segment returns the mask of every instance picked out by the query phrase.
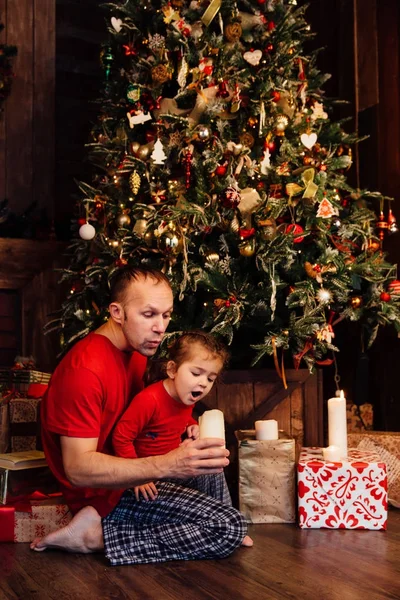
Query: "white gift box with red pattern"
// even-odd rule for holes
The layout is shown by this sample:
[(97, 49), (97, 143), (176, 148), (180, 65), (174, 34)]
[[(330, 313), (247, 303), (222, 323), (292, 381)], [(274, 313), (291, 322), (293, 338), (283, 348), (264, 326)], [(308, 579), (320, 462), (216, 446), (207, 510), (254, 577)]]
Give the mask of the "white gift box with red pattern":
[(322, 448), (302, 448), (297, 468), (298, 480), (298, 520), (300, 528), (360, 529), (379, 530), (386, 529), (387, 517), (387, 479), (386, 466), (376, 453), (349, 449), (347, 459), (339, 462), (324, 461)]
[(26, 503), (26, 506), (4, 506), (0, 507), (0, 542), (30, 542), (37, 537), (42, 537), (68, 524), (73, 517), (67, 505), (63, 504), (62, 497), (41, 501), (31, 501)]

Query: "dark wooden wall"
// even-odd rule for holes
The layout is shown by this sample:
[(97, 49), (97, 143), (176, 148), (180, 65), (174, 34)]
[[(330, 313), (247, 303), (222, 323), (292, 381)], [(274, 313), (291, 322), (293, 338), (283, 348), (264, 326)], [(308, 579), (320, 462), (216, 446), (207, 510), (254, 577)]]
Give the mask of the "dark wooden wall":
[(15, 71), (12, 93), (6, 104), (5, 113), (0, 120), (0, 200), (8, 198), (11, 210), (19, 214), (34, 202), (41, 208), (46, 208), (51, 219), (54, 206), (54, 140), (55, 38), (55, 0), (0, 0), (0, 17), (5, 27), (2, 36), (2, 42), (18, 46), (18, 55), (14, 61)]

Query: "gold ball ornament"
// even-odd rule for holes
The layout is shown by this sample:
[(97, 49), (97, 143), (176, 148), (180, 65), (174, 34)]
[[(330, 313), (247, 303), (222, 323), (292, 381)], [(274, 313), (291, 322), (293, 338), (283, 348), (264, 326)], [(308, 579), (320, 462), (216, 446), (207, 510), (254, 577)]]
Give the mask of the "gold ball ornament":
[(374, 253), (379, 251), (381, 248), (381, 243), (377, 240), (370, 239), (368, 243), (367, 252), (370, 255), (374, 254)]
[(220, 257), (217, 252), (210, 250), (205, 253), (205, 262), (211, 265), (215, 265), (219, 262), (220, 258)]
[(357, 309), (361, 307), (363, 303), (363, 300), (361, 296), (352, 296), (349, 301), (350, 306), (354, 309)]
[(116, 221), (119, 227), (126, 227), (130, 224), (131, 220), (131, 219), (128, 214), (124, 213), (122, 213), (117, 216)]
[(129, 179), (129, 184), (132, 192), (135, 196), (137, 194), (140, 188), (141, 180), (140, 174), (136, 171), (133, 171), (130, 176)]
[(132, 155), (136, 156), (139, 149), (141, 145), (139, 142), (135, 141), (134, 141), (130, 143), (130, 150), (132, 154)]
[(254, 255), (256, 250), (256, 246), (254, 237), (251, 239), (246, 241), (239, 244), (239, 251), (242, 256), (246, 257), (250, 257)]
[(175, 228), (171, 228), (163, 231), (159, 236), (157, 240), (158, 248), (162, 251), (168, 254), (177, 255), (182, 251), (183, 247), (183, 239), (179, 232)]
[(242, 28), (240, 23), (238, 22), (233, 22), (228, 24), (227, 24), (224, 29), (224, 33), (225, 37), (228, 41), (232, 43), (237, 42), (240, 38), (242, 34)]
[(150, 144), (141, 145), (138, 151), (137, 152), (137, 158), (138, 158), (142, 160), (146, 160), (148, 158), (152, 151), (154, 144), (155, 143), (148, 143)]
[(138, 219), (135, 223), (134, 227), (133, 228), (133, 232), (140, 237), (144, 237), (146, 232), (147, 226), (148, 223), (146, 219)]
[(240, 140), (244, 147), (251, 148), (254, 146), (255, 140), (252, 134), (248, 132), (244, 132), (241, 136), (240, 134)]

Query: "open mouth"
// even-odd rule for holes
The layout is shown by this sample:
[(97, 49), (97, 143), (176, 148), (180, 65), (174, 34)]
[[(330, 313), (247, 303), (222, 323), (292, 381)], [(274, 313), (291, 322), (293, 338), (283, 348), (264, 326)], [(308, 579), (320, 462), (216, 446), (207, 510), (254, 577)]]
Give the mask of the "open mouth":
[(195, 391), (197, 392), (192, 392), (191, 394), (193, 398), (197, 398), (203, 393), (200, 391)]

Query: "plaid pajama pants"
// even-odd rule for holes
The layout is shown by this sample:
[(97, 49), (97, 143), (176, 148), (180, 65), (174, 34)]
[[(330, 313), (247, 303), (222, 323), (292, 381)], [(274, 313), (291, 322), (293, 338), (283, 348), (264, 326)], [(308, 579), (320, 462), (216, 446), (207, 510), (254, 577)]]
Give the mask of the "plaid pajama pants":
[(217, 559), (229, 556), (241, 543), (247, 532), (246, 520), (236, 509), (189, 487), (184, 487), (167, 481), (157, 483), (158, 497), (153, 501), (136, 500), (133, 491), (127, 489), (118, 504), (108, 516), (102, 519), (105, 553), (112, 565), (156, 563), (174, 560)]

